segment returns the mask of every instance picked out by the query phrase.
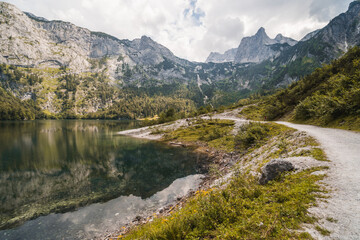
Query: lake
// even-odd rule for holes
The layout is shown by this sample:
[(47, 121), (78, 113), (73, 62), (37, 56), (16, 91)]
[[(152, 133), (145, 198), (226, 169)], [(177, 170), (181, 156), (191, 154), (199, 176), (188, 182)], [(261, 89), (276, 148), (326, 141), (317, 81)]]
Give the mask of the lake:
[(107, 231), (115, 231), (138, 215), (145, 214), (174, 201), (178, 197), (199, 185), (202, 171), (199, 167), (206, 157), (190, 150), (179, 147), (173, 147), (157, 142), (116, 135), (118, 131), (137, 127), (138, 123), (134, 121), (65, 120), (40, 120), (20, 122), (0, 122), (0, 196), (1, 200), (0, 215), (0, 239), (87, 239), (102, 235)]

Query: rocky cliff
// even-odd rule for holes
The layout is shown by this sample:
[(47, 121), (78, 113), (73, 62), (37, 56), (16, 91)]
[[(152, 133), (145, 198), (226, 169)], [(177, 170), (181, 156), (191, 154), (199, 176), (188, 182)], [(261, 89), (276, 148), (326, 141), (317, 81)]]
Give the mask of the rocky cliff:
[(223, 54), (216, 52), (211, 52), (209, 56), (207, 57), (206, 62), (207, 63), (211, 62), (215, 63), (232, 62), (234, 61), (237, 50), (237, 48), (233, 48), (233, 49), (228, 50), (223, 53), (225, 54)]
[(284, 50), (294, 45), (298, 42), (290, 38), (284, 37), (280, 34), (274, 39), (269, 38), (266, 33), (264, 28), (260, 28), (254, 36), (248, 37), (243, 38), (237, 50), (234, 60), (234, 62), (238, 63), (242, 63), (249, 62), (259, 63), (265, 60), (275, 58)]
[(288, 48), (297, 44), (296, 40), (286, 37), (279, 33), (274, 39), (269, 38), (266, 33), (264, 28), (260, 28), (257, 33), (253, 36), (243, 38), (238, 48), (234, 48), (229, 50), (222, 54), (215, 52), (210, 53), (206, 61), (207, 62), (221, 63), (224, 62), (247, 63), (249, 62), (254, 63), (259, 63), (265, 60), (272, 59), (278, 56), (283, 50)]

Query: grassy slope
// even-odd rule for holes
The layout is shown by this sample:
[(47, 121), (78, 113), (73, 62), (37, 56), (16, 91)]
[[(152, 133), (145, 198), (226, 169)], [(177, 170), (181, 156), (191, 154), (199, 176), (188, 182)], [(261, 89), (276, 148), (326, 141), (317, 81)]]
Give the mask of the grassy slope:
[(346, 55), (330, 64), (318, 69), (308, 76), (284, 89), (279, 91), (272, 95), (268, 96), (256, 101), (242, 101), (242, 104), (251, 103), (253, 105), (248, 105), (242, 110), (241, 115), (251, 119), (260, 120), (274, 120), (282, 118), (296, 122), (313, 124), (323, 126), (337, 127), (354, 130), (360, 130), (360, 48), (356, 47), (348, 51)]
[[(258, 171), (267, 162), (274, 158), (289, 156), (314, 156), (314, 152), (321, 151), (313, 139), (299, 137), (294, 130), (275, 124), (263, 124), (253, 123), (242, 127), (240, 134), (230, 137), (233, 126), (232, 121), (216, 120), (198, 120), (188, 127), (182, 128), (168, 133), (166, 139), (191, 143), (201, 146), (205, 145), (219, 150), (234, 151), (243, 158), (242, 167), (251, 162), (245, 170), (238, 170), (230, 180), (227, 186), (198, 191), (196, 195), (187, 202), (183, 208), (175, 210), (168, 217), (154, 218), (152, 222), (135, 229), (124, 237), (128, 239), (229, 239), (311, 239), (310, 235), (301, 231), (293, 231), (301, 228), (302, 223), (314, 223), (316, 220), (307, 214), (307, 209), (315, 203), (316, 198), (320, 196), (322, 191), (317, 183), (324, 176), (310, 174), (318, 169), (313, 168), (294, 174), (286, 174), (267, 185), (262, 186), (257, 183), (257, 179), (250, 171)], [(214, 144), (214, 141), (222, 141), (222, 144)], [(226, 149), (222, 146), (233, 146)], [(305, 151), (297, 151), (303, 147)], [(318, 153), (316, 157), (324, 155)]]

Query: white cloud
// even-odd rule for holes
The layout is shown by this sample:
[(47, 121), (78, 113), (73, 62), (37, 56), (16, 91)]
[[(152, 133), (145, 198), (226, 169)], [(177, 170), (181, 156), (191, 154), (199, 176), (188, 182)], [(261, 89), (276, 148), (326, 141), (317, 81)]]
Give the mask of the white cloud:
[(170, 0), (71, 0), (4, 0), (10, 3), (14, 4), (24, 11), (28, 11), (42, 17), (67, 21), (94, 31), (102, 31), (120, 38), (134, 39), (146, 35), (167, 47), (178, 56), (191, 60), (204, 61), (210, 51), (218, 51), (223, 52), (228, 49), (238, 46), (242, 37), (252, 35), (261, 27), (265, 27), (268, 34), (272, 37), (279, 33), (293, 38), (299, 39), (309, 32), (322, 27), (331, 19), (340, 13), (345, 11), (351, 0), (274, 0), (270, 1), (265, 0)]

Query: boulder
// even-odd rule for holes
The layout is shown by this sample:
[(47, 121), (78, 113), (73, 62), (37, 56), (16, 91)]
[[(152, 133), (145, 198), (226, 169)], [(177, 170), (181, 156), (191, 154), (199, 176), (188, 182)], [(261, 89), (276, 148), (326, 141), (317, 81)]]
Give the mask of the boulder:
[(268, 163), (262, 168), (262, 173), (261, 177), (259, 181), (260, 184), (263, 185), (274, 179), (280, 175), (282, 173), (286, 171), (289, 171), (294, 170), (294, 167), (292, 163), (288, 161), (281, 159), (275, 159), (273, 160), (272, 160)]

